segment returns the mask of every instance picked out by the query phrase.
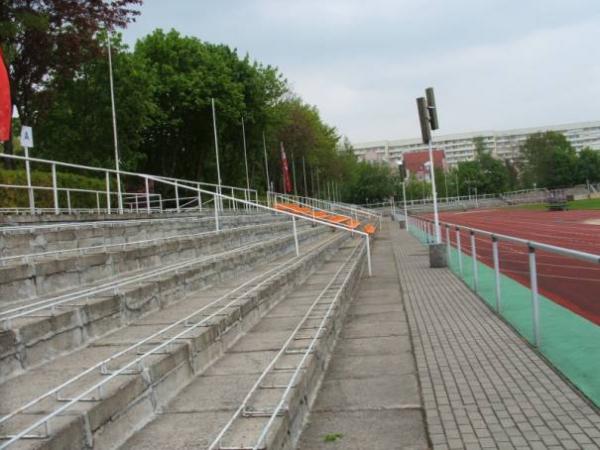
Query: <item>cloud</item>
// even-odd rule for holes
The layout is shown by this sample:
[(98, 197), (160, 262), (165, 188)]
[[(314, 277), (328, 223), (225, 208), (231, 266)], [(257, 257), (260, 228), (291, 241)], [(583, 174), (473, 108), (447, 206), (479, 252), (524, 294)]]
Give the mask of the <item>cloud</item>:
[(355, 141), (416, 137), (418, 133), (415, 100), (429, 84), (435, 86), (439, 104), (442, 133), (521, 127), (600, 119), (600, 88), (597, 82), (600, 72), (596, 43), (600, 41), (600, 3), (595, 0), (560, 1), (508, 0), (376, 0), (371, 1), (351, 0), (250, 0), (244, 1), (224, 0), (217, 2), (187, 0), (171, 1), (167, 10), (162, 2), (148, 0), (142, 9), (142, 17), (124, 34), (130, 42), (157, 27), (173, 28), (208, 41), (226, 43), (263, 62), (278, 66), (304, 99), (318, 106), (325, 120)]

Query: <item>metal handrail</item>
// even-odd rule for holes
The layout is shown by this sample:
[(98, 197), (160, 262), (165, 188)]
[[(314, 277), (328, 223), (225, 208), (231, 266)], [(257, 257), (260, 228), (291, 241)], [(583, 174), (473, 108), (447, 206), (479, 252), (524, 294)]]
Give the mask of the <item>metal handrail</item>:
[[(250, 290), (244, 292), (241, 296), (246, 296), (268, 283), (284, 271), (292, 269), (303, 262), (307, 258), (311, 256), (311, 252), (322, 247), (323, 242), (313, 247), (303, 257), (294, 257), (287, 260), (291, 265), (283, 264), (255, 276), (213, 301), (201, 307), (184, 317), (124, 349), (114, 354), (34, 399), (8, 414), (0, 418), (0, 425), (35, 405), (48, 397), (58, 395), (63, 389), (90, 373), (98, 369), (103, 369), (107, 372), (106, 367), (110, 362), (152, 340), (181, 324), (188, 325), (184, 330), (174, 335), (128, 362), (73, 398), (49, 414), (39, 419), (12, 437), (6, 442), (0, 444), (0, 449), (4, 449), (25, 436), (30, 432), (41, 426), (47, 425), (49, 421), (88, 395), (97, 391), (101, 393), (104, 385), (130, 368), (143, 363), (144, 359), (167, 347), (191, 331), (203, 325), (239, 301), (240, 296), (236, 296), (232, 300), (209, 315), (204, 317), (198, 322), (190, 324), (190, 320), (204, 311), (217, 305), (246, 287), (251, 286)], [(253, 285), (255, 281), (261, 277), (265, 278), (260, 283)], [(333, 236), (326, 241), (326, 243), (332, 242), (338, 236)]]
[[(539, 347), (541, 342), (540, 327), (540, 307), (536, 251), (539, 250), (594, 264), (600, 264), (600, 255), (552, 245), (539, 242), (456, 224), (443, 222), (439, 224), (445, 228), (447, 258), (450, 259), (451, 248), (450, 231), (453, 227), (456, 234), (456, 244), (458, 256), (459, 273), (463, 275), (463, 268), (461, 238), (461, 231), (467, 232), (470, 236), (470, 246), (472, 262), (473, 284), (473, 290), (478, 294), (479, 288), (477, 261), (477, 254), (476, 235), (489, 237), (492, 243), (492, 256), (495, 279), (496, 313), (500, 313), (502, 299), (500, 277), (500, 264), (498, 243), (502, 241), (526, 246), (528, 250), (529, 278), (532, 300), (532, 313), (533, 345)], [(431, 219), (416, 217), (409, 217), (409, 224), (421, 230), (428, 237), (435, 225)]]
[[(242, 414), (251, 398), (258, 389), (268, 374), (279, 360), (289, 346), (295, 336), (313, 311), (315, 307), (338, 278), (342, 271), (352, 259), (360, 246), (357, 245), (339, 268), (308, 309), (277, 353), (271, 360), (250, 389), (230, 419), (221, 429), (208, 448), (208, 450), (216, 449), (221, 443), (222, 438), (231, 427), (236, 419)], [(320, 335), (326, 321), (341, 292), (345, 287), (349, 277), (360, 258), (356, 258), (344, 281), (337, 290), (336, 294), (324, 316), (316, 333), (309, 346), (305, 351), (301, 360), (298, 364), (291, 379), (288, 383), (280, 401), (272, 413), (267, 423), (263, 428), (258, 440), (252, 447), (252, 449), (258, 449), (271, 426), (274, 419), (280, 411), (291, 388), (295, 382), (300, 369), (306, 360), (307, 356), (311, 352), (316, 340)], [(362, 252), (366, 246), (362, 246), (361, 251)]]

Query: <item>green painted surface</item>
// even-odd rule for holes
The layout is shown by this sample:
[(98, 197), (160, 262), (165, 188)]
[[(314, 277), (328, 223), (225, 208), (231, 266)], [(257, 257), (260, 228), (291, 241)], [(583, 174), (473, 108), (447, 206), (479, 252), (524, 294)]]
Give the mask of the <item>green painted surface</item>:
[[(584, 318), (540, 295), (540, 345), (538, 349), (553, 365), (598, 406), (600, 406), (600, 327)], [(529, 342), (533, 344), (532, 294), (530, 289), (507, 276), (500, 274), (501, 301), (500, 306), (500, 315), (509, 323)], [(476, 265), (478, 284), (477, 293), (488, 306), (497, 312), (495, 272), (492, 268), (478, 261)], [(473, 260), (469, 255), (462, 253), (462, 275), (459, 264), (459, 252), (452, 247), (450, 253), (449, 268), (474, 291)], [(426, 235), (412, 226), (410, 232), (424, 244), (428, 243)]]

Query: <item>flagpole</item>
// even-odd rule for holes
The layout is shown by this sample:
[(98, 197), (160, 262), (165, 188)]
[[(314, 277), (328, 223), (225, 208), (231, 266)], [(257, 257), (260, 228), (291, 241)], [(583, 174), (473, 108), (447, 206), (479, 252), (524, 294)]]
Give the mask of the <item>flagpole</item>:
[(296, 180), (295, 163), (294, 154), (292, 150), (291, 154), (292, 160), (292, 169), (293, 181), (293, 185), (294, 195), (297, 196)]
[(247, 153), (246, 140), (245, 129), (244, 120), (242, 116), (242, 122), (243, 142), (244, 156), (247, 186), (247, 190), (246, 199), (247, 201), (249, 198), (250, 187), (249, 176), (248, 166)]
[(113, 128), (114, 146), (115, 158), (116, 176), (117, 184), (118, 206), (119, 214), (123, 214), (123, 205), (121, 189), (120, 172), (120, 166), (118, 146), (118, 138), (116, 114), (114, 91), (113, 71), (112, 67), (111, 44), (110, 40), (111, 38), (109, 31), (107, 40), (109, 71), (109, 78), (111, 102)]
[(270, 187), (270, 182), (268, 164), (267, 151), (265, 135), (264, 130), (262, 133), (263, 140), (263, 144), (265, 163), (265, 169), (267, 185), (267, 198), (268, 206), (270, 206), (269, 197), (269, 193), (271, 186)]
[[(218, 142), (217, 129), (215, 107), (215, 103), (214, 98), (211, 98), (212, 111), (213, 121), (214, 139), (215, 143), (215, 150), (217, 170), (218, 179), (217, 188), (217, 194), (220, 196), (221, 194), (221, 185), (222, 183), (220, 169), (218, 147)], [(219, 202), (215, 203), (215, 208), (217, 208), (217, 203), (220, 205), (221, 203), (221, 199), (219, 196)]]
[(306, 198), (308, 196), (307, 189), (307, 182), (306, 171), (305, 158), (303, 155), (302, 160), (303, 169), (304, 187), (304, 191), (303, 193)]

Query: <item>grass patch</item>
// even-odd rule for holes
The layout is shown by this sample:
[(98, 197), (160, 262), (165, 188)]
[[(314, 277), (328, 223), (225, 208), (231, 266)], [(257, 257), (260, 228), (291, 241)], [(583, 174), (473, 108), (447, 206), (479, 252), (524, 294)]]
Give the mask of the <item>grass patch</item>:
[(343, 434), (341, 433), (330, 433), (326, 435), (325, 435), (323, 439), (324, 442), (335, 442), (343, 437)]
[[(595, 199), (588, 199), (572, 201), (567, 202), (567, 206), (568, 210), (600, 210), (600, 197)], [(549, 206), (545, 203), (539, 203), (535, 204), (517, 205), (512, 208), (518, 209), (522, 209), (540, 211), (547, 211)]]

